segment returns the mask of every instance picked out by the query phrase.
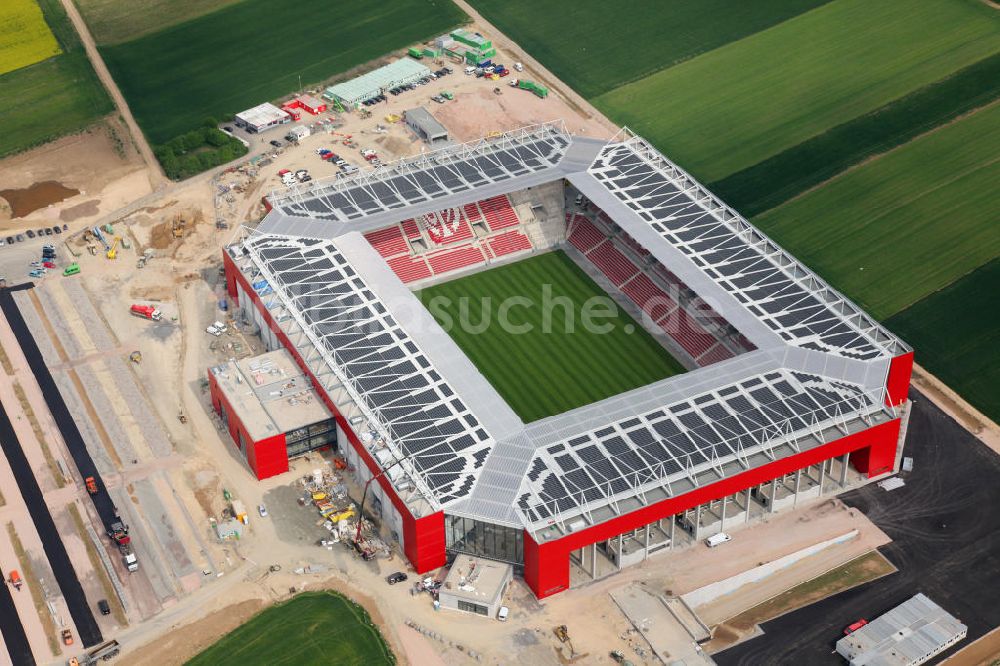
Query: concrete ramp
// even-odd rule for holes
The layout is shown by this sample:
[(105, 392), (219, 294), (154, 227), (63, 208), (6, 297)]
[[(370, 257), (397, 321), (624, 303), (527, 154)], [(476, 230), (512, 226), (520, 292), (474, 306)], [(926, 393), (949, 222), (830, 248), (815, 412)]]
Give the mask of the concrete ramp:
[(715, 663), (701, 648), (697, 641), (709, 638), (709, 630), (697, 617), (694, 612), (683, 600), (676, 598), (669, 600), (662, 596), (648, 591), (639, 585), (635, 584), (612, 590), (609, 594), (633, 626), (649, 645), (656, 657), (664, 664), (684, 664), (691, 666)]

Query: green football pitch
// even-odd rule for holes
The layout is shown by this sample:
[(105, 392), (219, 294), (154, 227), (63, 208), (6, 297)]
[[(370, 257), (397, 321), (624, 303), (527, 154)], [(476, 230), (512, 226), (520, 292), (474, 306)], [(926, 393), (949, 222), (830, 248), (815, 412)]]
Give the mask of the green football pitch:
[(396, 659), (378, 630), (371, 622), (365, 610), (342, 595), (330, 592), (312, 592), (299, 595), (286, 602), (264, 610), (189, 661), (188, 666), (220, 666), (258, 664), (298, 666), (328, 664), (368, 666), (396, 664)]
[(420, 300), (523, 421), (530, 422), (591, 403), (686, 371), (659, 343), (609, 298), (602, 289), (562, 251), (554, 251), (419, 291)]

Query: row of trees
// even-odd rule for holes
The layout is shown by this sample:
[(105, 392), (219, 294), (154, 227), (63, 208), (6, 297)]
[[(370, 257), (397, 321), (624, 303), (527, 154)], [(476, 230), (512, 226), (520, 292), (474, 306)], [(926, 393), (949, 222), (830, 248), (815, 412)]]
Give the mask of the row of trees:
[(245, 155), (249, 151), (242, 142), (218, 129), (216, 120), (210, 118), (205, 120), (202, 127), (190, 131), (154, 148), (154, 153), (161, 164), (167, 176), (173, 180), (182, 180)]

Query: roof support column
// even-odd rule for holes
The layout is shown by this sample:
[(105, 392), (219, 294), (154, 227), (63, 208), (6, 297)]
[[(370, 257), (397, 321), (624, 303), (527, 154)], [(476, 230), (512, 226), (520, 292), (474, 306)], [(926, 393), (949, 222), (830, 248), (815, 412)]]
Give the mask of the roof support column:
[(675, 543), (674, 541), (675, 537), (676, 517), (671, 515), (670, 520), (670, 531), (669, 535), (670, 543), (669, 547), (671, 551), (675, 549)]
[(841, 461), (842, 467), (840, 480), (840, 484), (842, 488), (846, 487), (847, 483), (848, 468), (849, 462), (850, 453), (846, 453), (842, 456)]
[(796, 471), (794, 491), (793, 504), (793, 508), (797, 505), (797, 501), (799, 496), (800, 489), (800, 485), (802, 473), (802, 469), (801, 468)]
[(827, 461), (825, 460), (820, 463), (819, 478), (819, 496), (823, 496), (823, 486), (826, 469)]
[(751, 489), (747, 488), (745, 492), (746, 493), (745, 508), (745, 516), (744, 523), (748, 524), (750, 519), (751, 499)]
[(592, 580), (596, 580), (597, 547), (596, 542), (590, 545), (591, 552), (590, 565), (590, 573)]
[(724, 531), (725, 527), (726, 511), (728, 496), (724, 496), (722, 499), (721, 509), (720, 524), (720, 531)]
[(617, 538), (617, 551), (616, 564), (619, 571), (624, 567), (622, 567), (623, 547), (623, 534), (620, 533)]
[(700, 528), (702, 505), (699, 504), (695, 509), (694, 526), (693, 535), (696, 542), (700, 539)]
[(771, 480), (771, 492), (768, 504), (768, 512), (772, 514), (775, 512), (775, 501), (776, 497), (777, 485), (777, 478)]
[(649, 552), (650, 531), (651, 525), (647, 523), (647, 525), (645, 526), (644, 559), (648, 558)]

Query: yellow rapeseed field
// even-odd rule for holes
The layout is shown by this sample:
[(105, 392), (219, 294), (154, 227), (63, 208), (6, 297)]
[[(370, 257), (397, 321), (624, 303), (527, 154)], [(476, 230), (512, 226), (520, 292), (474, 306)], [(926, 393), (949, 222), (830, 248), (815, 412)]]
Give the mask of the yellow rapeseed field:
[(0, 75), (45, 60), (61, 52), (59, 45), (44, 19), (41, 9), (35, 0), (0, 0)]

